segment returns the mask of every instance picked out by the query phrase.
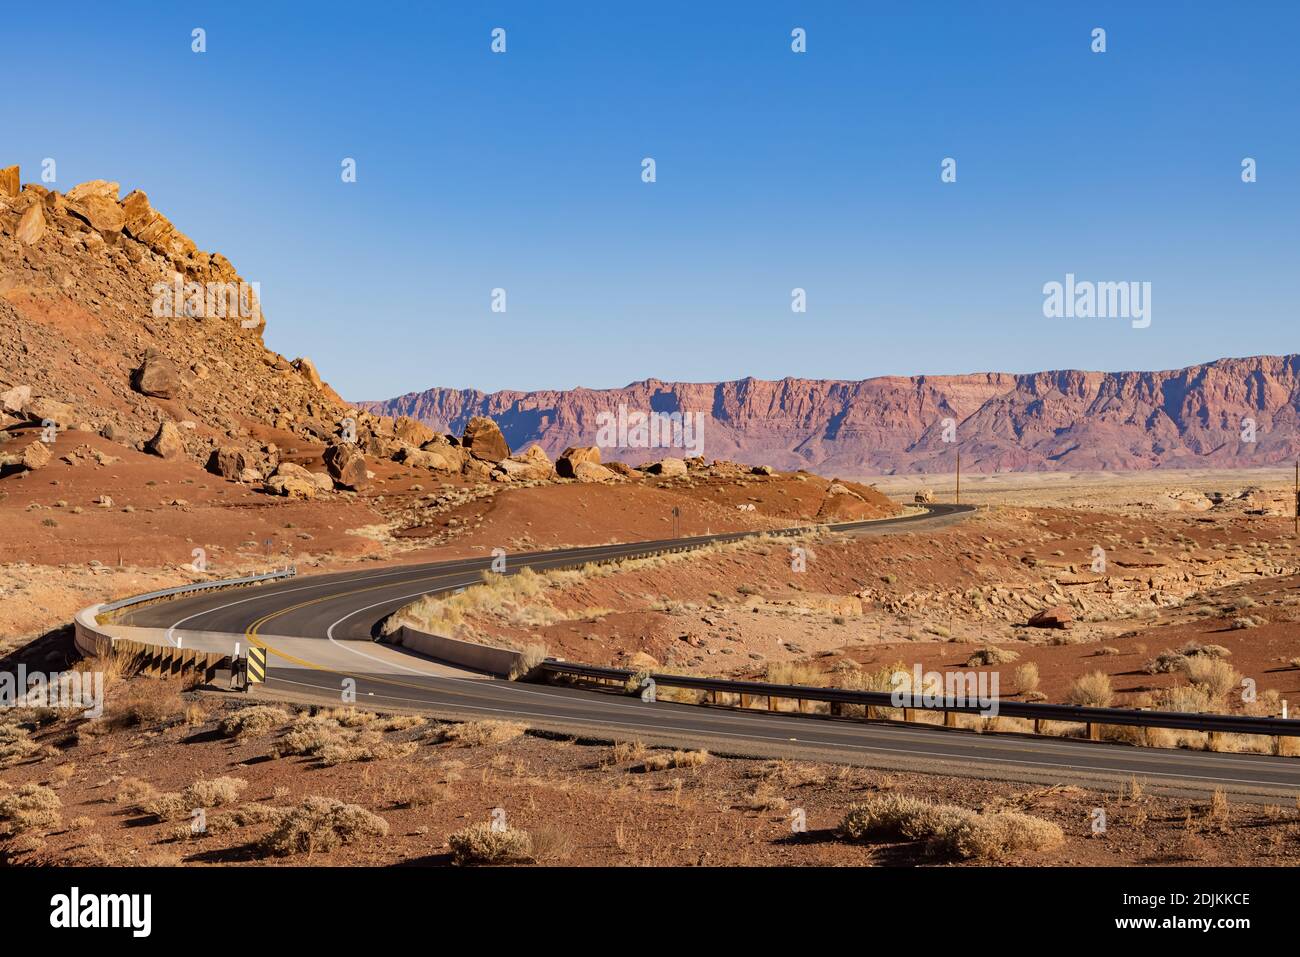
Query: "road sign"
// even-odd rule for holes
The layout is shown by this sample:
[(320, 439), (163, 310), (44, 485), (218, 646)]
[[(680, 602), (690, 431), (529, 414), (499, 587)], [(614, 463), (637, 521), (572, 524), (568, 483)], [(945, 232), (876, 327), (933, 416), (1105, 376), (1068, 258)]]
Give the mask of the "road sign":
[(266, 667), (266, 648), (249, 647), (246, 663), (247, 683), (265, 683)]

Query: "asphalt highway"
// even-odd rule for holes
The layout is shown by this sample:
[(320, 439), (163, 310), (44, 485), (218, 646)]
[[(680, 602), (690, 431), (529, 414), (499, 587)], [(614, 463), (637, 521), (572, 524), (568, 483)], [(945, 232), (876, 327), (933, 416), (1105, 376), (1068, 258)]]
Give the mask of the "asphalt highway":
[[(229, 633), (270, 648), (267, 694), (307, 701), (337, 700), (344, 679), (355, 681), (358, 702), (370, 707), (421, 710), (450, 716), (518, 719), (536, 728), (595, 738), (637, 738), (648, 743), (710, 748), (713, 752), (827, 761), (897, 769), (1045, 783), (1072, 783), (1113, 787), (1134, 777), (1163, 792), (1200, 795), (1217, 788), (1247, 800), (1292, 800), (1300, 791), (1300, 760), (1282, 757), (1140, 748), (1071, 739), (968, 732), (909, 724), (727, 710), (659, 702), (567, 687), (507, 682), (452, 668), (372, 640), (384, 618), (421, 595), (455, 590), (481, 581), (490, 557), (416, 565), (392, 566), (289, 579), (265, 585), (200, 594), (124, 610), (117, 622), (131, 626)], [(507, 555), (507, 572), (526, 567), (542, 570), (739, 538), (743, 533)], [(957, 520), (970, 506), (932, 505), (924, 513), (894, 519), (829, 526), (836, 531), (870, 535), (924, 533)]]

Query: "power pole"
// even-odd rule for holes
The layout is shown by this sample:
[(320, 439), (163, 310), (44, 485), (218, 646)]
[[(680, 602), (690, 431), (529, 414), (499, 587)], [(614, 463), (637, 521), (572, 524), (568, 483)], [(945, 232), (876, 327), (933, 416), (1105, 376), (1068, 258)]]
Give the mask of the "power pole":
[(1295, 505), (1293, 523), (1293, 534), (1300, 535), (1300, 460), (1296, 462), (1295, 481)]
[[(956, 450), (956, 504), (960, 504), (960, 451)], [(1300, 463), (1298, 463), (1298, 469), (1300, 469)]]

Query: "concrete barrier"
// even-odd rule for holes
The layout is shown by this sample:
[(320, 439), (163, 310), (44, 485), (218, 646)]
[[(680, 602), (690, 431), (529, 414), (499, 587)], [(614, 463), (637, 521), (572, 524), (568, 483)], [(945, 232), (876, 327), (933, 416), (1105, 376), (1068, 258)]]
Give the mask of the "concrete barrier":
[(402, 626), (396, 631), (382, 640), (397, 645), (415, 653), (449, 664), (468, 669), (504, 677), (508, 677), (521, 667), (524, 657), (521, 652), (488, 646), (422, 632), (406, 626)]

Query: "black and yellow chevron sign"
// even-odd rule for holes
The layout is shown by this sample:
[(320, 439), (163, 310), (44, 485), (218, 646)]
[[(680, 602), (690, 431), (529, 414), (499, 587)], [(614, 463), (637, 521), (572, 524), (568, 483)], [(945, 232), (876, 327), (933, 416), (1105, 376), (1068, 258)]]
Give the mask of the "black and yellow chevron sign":
[(266, 667), (266, 648), (249, 647), (247, 658), (247, 683), (265, 683)]

